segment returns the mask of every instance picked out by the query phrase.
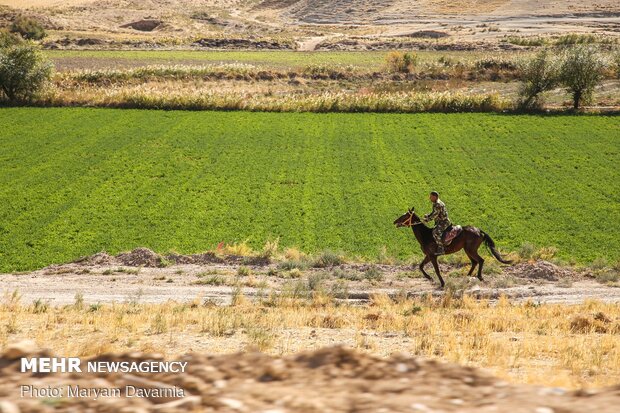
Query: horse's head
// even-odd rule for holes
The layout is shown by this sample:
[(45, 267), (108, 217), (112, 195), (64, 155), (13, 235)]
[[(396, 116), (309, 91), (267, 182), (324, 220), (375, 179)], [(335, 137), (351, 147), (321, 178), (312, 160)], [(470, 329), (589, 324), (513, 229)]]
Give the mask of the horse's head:
[(415, 214), (414, 209), (414, 207), (412, 207), (404, 214), (398, 218), (393, 222), (397, 228), (402, 227), (410, 227), (421, 221), (420, 220), (419, 217)]

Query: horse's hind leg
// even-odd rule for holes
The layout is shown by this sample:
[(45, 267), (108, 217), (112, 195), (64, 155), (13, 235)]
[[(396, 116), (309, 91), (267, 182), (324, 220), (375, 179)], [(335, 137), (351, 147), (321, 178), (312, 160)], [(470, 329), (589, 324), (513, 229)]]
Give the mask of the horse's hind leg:
[(445, 285), (445, 283), (442, 277), (441, 276), (438, 264), (437, 259), (438, 258), (434, 257), (430, 259), (432, 260), (431, 261), (435, 270), (437, 276), (440, 282), (440, 285), (442, 289)]
[(478, 273), (477, 277), (480, 281), (484, 281), (483, 277), (482, 276), (483, 265), (485, 260), (479, 255), (477, 251), (473, 251), (475, 252), (472, 252), (472, 258), (476, 260), (478, 264)]
[(473, 257), (470, 253), (466, 251), (466, 253), (469, 258), (471, 262), (471, 267), (467, 275), (468, 277), (472, 275), (475, 269), (478, 264), (478, 261), (475, 259)]
[(430, 260), (429, 256), (425, 256), (423, 260), (419, 265), (419, 268), (423, 274), (425, 278), (432, 281), (433, 280), (432, 277), (425, 272), (424, 267)]

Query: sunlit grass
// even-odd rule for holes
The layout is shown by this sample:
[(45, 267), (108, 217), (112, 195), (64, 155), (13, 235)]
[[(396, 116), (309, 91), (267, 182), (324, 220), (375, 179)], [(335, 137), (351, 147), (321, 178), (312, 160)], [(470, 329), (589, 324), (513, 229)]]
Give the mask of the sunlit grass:
[(620, 309), (618, 305), (592, 301), (572, 306), (545, 304), (513, 304), (503, 299), (494, 304), (469, 298), (457, 299), (450, 296), (414, 300), (402, 298), (394, 300), (382, 295), (374, 296), (369, 306), (354, 306), (339, 304), (326, 292), (292, 288), (279, 293), (271, 292), (255, 303), (245, 299), (241, 290), (232, 307), (217, 307), (197, 299), (190, 303), (142, 304), (134, 301), (123, 304), (85, 306), (77, 301), (75, 305), (56, 307), (36, 302), (31, 305), (19, 302), (19, 297), (6, 296), (0, 310), (0, 343), (4, 345), (21, 338), (34, 338), (38, 344), (62, 355), (89, 356), (111, 351), (118, 352), (136, 350), (160, 352), (170, 357), (190, 351), (206, 351), (212, 353), (227, 353), (254, 347), (273, 354), (287, 354), (305, 349), (340, 343), (384, 356), (399, 352), (487, 368), (510, 381), (564, 387), (595, 387), (614, 384), (620, 380)]

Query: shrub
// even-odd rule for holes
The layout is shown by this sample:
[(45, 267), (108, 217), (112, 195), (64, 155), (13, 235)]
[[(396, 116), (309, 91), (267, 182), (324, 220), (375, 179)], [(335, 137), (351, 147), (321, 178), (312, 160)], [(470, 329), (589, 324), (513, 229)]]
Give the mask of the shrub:
[(602, 79), (604, 65), (603, 60), (597, 50), (591, 46), (581, 45), (577, 45), (566, 50), (560, 68), (560, 80), (572, 97), (574, 109), (578, 109), (583, 103), (587, 103), (591, 100), (594, 89)]
[(505, 39), (506, 42), (513, 44), (522, 46), (531, 47), (542, 46), (548, 43), (546, 38), (538, 37), (526, 37), (510, 36)]
[(37, 46), (29, 43), (25, 43), (14, 46), (8, 48), (0, 49), (0, 89), (8, 99), (12, 101), (19, 100), (29, 100), (38, 94), (41, 90), (46, 82), (50, 79), (52, 72), (52, 65), (43, 55)]
[(395, 51), (387, 54), (386, 59), (386, 63), (389, 71), (397, 73), (412, 73), (414, 70), (418, 62), (418, 56), (413, 53), (399, 52)]
[(329, 250), (325, 250), (316, 258), (313, 264), (314, 267), (323, 268), (336, 266), (344, 263), (344, 260), (342, 256), (334, 252)]
[(23, 41), (20, 36), (5, 29), (0, 29), (0, 48), (7, 48), (19, 44)]
[(520, 99), (519, 105), (524, 108), (538, 107), (542, 105), (542, 94), (547, 91), (552, 89), (558, 84), (558, 65), (556, 60), (552, 59), (548, 50), (543, 50), (538, 53), (530, 60), (521, 66), (521, 78), (522, 82), (519, 93)]
[(499, 57), (488, 57), (477, 60), (474, 65), (475, 69), (480, 70), (501, 70), (512, 71), (518, 69), (518, 65), (516, 61), (509, 60)]
[(364, 273), (364, 278), (371, 282), (377, 282), (382, 281), (384, 277), (383, 274), (379, 268), (375, 266), (370, 266)]
[(45, 29), (43, 27), (40, 22), (35, 19), (22, 16), (18, 16), (13, 22), (10, 27), (11, 32), (20, 34), (24, 39), (33, 40), (39, 40), (43, 39), (46, 35)]
[(620, 52), (619, 52), (615, 55), (614, 59), (614, 63), (617, 77), (620, 79)]
[(316, 291), (320, 289), (327, 278), (327, 275), (323, 273), (316, 273), (308, 276), (308, 289), (311, 291)]

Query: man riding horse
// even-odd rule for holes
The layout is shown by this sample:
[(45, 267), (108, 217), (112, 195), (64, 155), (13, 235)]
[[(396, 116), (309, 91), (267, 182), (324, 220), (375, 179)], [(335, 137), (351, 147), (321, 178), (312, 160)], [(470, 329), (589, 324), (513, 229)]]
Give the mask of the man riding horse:
[(433, 190), (430, 194), (430, 199), (433, 205), (432, 213), (425, 215), (423, 221), (428, 222), (434, 220), (435, 224), (432, 233), (437, 246), (437, 250), (434, 255), (441, 255), (445, 254), (444, 246), (442, 238), (444, 233), (452, 224), (449, 218), (445, 204), (439, 199), (439, 193)]
[[(496, 248), (495, 244), (489, 235), (480, 229), (472, 226), (462, 227), (458, 225), (452, 226), (444, 203), (439, 198), (439, 194), (434, 191), (429, 195), (433, 205), (433, 211), (421, 218), (417, 215), (412, 207), (393, 222), (397, 228), (404, 227), (410, 227), (424, 254), (424, 259), (419, 263), (419, 268), (427, 279), (432, 280), (431, 276), (424, 271), (425, 264), (432, 263), (442, 288), (445, 284), (440, 272), (437, 255), (454, 253), (463, 249), (471, 261), (471, 267), (467, 275), (471, 276), (478, 266), (478, 279), (483, 280), (482, 273), (484, 259), (479, 255), (478, 250), (483, 243), (487, 246), (492, 255), (501, 263), (510, 264), (510, 260), (504, 259)], [(432, 230), (423, 223), (434, 219), (436, 225)], [(443, 238), (443, 234), (449, 227), (453, 228)]]

